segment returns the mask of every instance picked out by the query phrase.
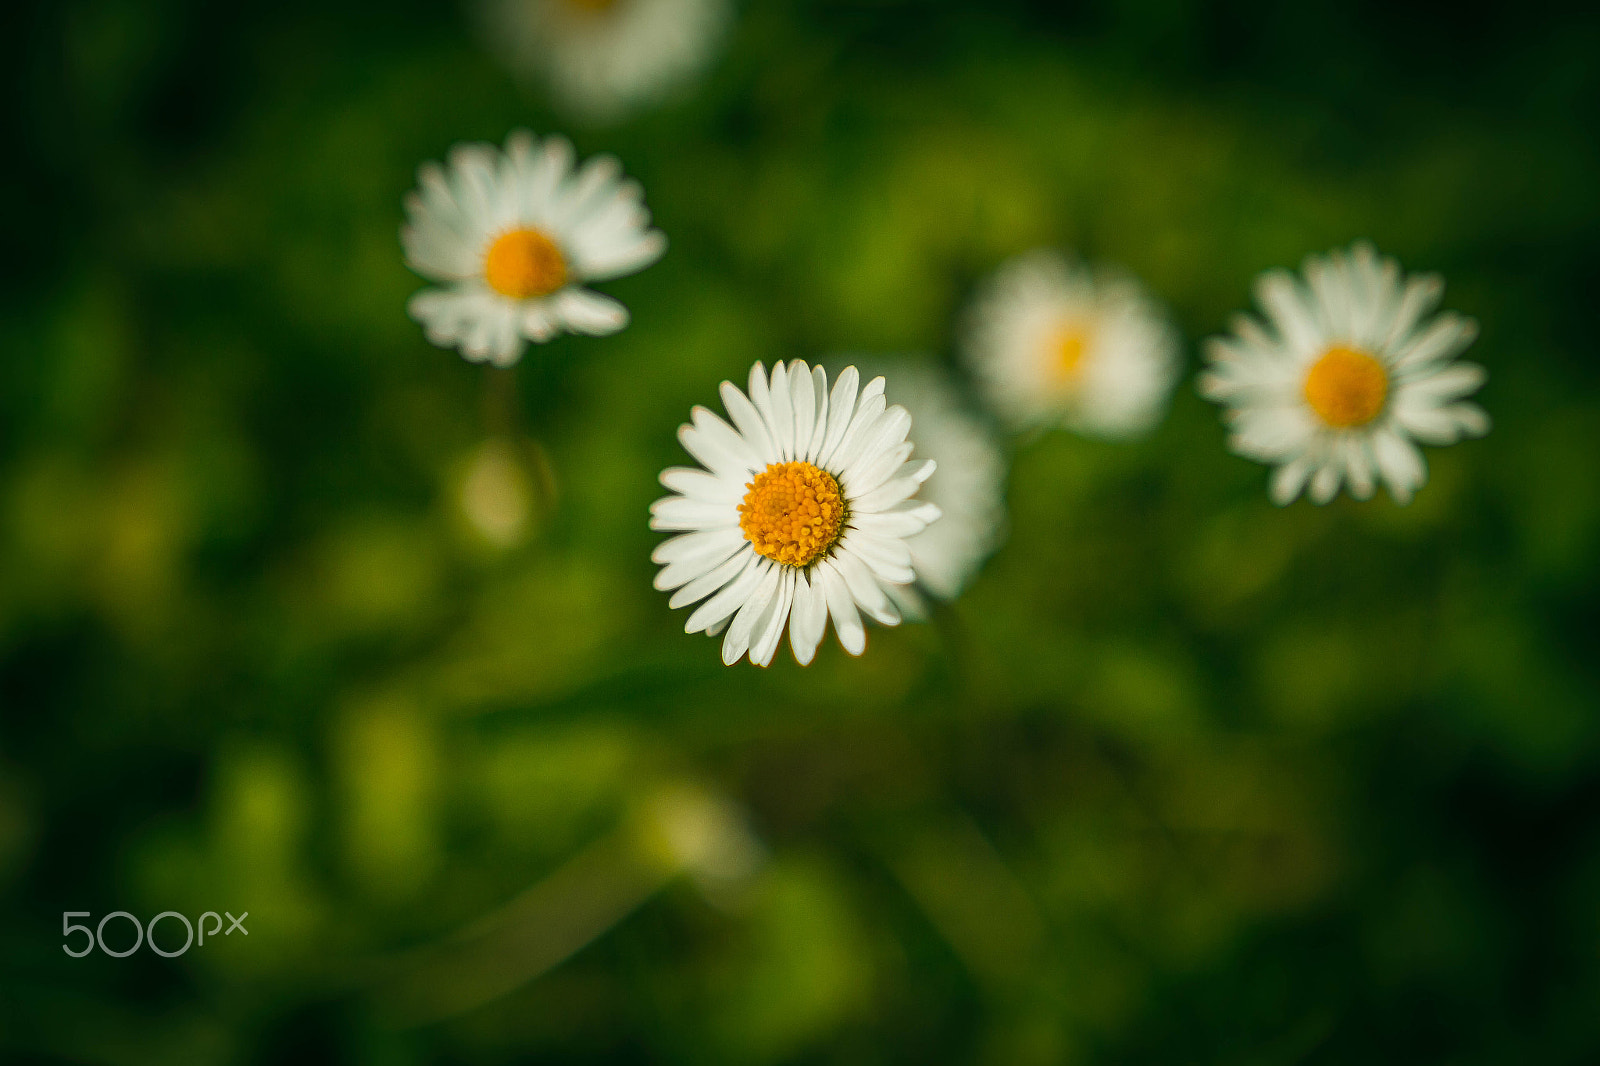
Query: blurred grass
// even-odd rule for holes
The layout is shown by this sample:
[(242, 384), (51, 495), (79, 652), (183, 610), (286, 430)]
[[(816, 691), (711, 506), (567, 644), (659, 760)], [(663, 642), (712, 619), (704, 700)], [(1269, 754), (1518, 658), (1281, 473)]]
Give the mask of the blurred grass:
[[(698, 95), (618, 128), (569, 128), (582, 152), (617, 151), (673, 243), (657, 267), (606, 286), (633, 310), (630, 330), (607, 341), (563, 337), (500, 378), (427, 345), (402, 308), (420, 282), (402, 266), (395, 233), (414, 166), (457, 140), (567, 127), (490, 63), (454, 9), (290, 4), (266, 13), (170, 1), (21, 6), (5, 14), (11, 79), (0, 389), (0, 1041), (7, 1060), (92, 1062), (927, 1061), (1041, 1062), (1587, 1061), (1600, 1052), (1596, 611), (1600, 433), (1589, 298), (1596, 281), (1595, 16), (1525, 4), (1475, 17), (1356, 4), (1083, 5), (752, 4)], [(1431, 481), (1415, 502), (1271, 507), (1262, 469), (1226, 454), (1215, 411), (1184, 389), (1150, 440), (1116, 446), (1057, 436), (1017, 443), (1008, 541), (966, 597), (925, 626), (874, 631), (860, 661), (829, 644), (811, 668), (727, 669), (652, 589), (645, 511), (686, 412), (755, 361), (881, 349), (951, 357), (956, 316), (974, 281), (1010, 253), (1054, 243), (1129, 266), (1169, 303), (1192, 343), (1247, 305), (1253, 275), (1359, 236), (1449, 281), (1446, 305), (1479, 318), (1491, 437), (1429, 454)], [(250, 910), (250, 933), (167, 959), (59, 955), (58, 912)], [(424, 966), (411, 989), (437, 1005), (522, 966), (529, 981), (442, 1021), (407, 1028), (383, 989), (405, 965), (498, 929), (534, 938), (509, 961), (463, 949), (462, 989)], [(494, 493), (526, 494), (522, 520), (495, 525)]]

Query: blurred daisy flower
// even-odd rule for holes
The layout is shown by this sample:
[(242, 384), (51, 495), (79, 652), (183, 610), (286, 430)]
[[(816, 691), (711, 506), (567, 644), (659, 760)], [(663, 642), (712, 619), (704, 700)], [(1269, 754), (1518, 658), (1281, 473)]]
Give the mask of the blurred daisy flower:
[(1406, 504), (1426, 479), (1426, 465), (1414, 441), (1441, 445), (1488, 432), (1489, 419), (1479, 406), (1462, 400), (1486, 380), (1482, 367), (1455, 360), (1477, 335), (1475, 322), (1451, 312), (1432, 315), (1444, 288), (1436, 274), (1403, 277), (1395, 259), (1379, 257), (1372, 245), (1359, 241), (1348, 251), (1307, 257), (1303, 281), (1282, 270), (1265, 271), (1257, 280), (1254, 293), (1269, 323), (1242, 314), (1233, 321), (1233, 336), (1210, 339), (1206, 350), (1211, 369), (1199, 380), (1201, 395), (1226, 406), (1234, 452), (1276, 466), (1269, 493), (1276, 504), (1288, 504), (1304, 490), (1314, 503), (1327, 503), (1344, 484), (1356, 499), (1368, 499), (1381, 478), (1397, 503)]
[(923, 593), (945, 601), (956, 599), (999, 543), (1006, 520), (1004, 488), (1009, 461), (991, 424), (968, 407), (952, 377), (939, 367), (907, 359), (872, 360), (872, 368), (883, 371), (892, 383), (890, 399), (906, 407), (915, 425), (918, 453), (937, 462), (937, 471), (925, 483), (918, 497), (936, 505), (942, 513), (940, 520), (906, 539), (916, 583), (889, 587), (888, 592), (906, 618), (922, 618), (927, 611)]
[(907, 539), (921, 532), (941, 514), (937, 506), (913, 498), (935, 469), (933, 460), (911, 460), (913, 445), (905, 439), (913, 421), (905, 408), (886, 404), (882, 376), (862, 387), (855, 367), (844, 369), (830, 391), (825, 370), (797, 361), (774, 366), (770, 378), (760, 362), (751, 369), (747, 393), (725, 380), (720, 393), (733, 425), (701, 406), (679, 431), (680, 442), (705, 468), (669, 467), (659, 479), (673, 494), (652, 504), (651, 529), (682, 533), (660, 544), (651, 558), (662, 567), (653, 584), (660, 590), (673, 590), (672, 609), (702, 601), (687, 620), (686, 632), (725, 633), (721, 656), (730, 666), (748, 653), (751, 663), (769, 665), (788, 623), (792, 651), (802, 665), (811, 662), (830, 618), (841, 642), (850, 655), (862, 654), (866, 640), (861, 614), (887, 626), (902, 620), (886, 589), (914, 580)]
[(1095, 437), (1126, 438), (1149, 431), (1162, 417), (1178, 374), (1179, 337), (1158, 306), (1134, 279), (1116, 270), (1090, 267), (1052, 250), (1036, 250), (1006, 261), (980, 289), (969, 312), (963, 352), (990, 406), (1013, 430), (1056, 425)]
[(558, 105), (575, 117), (592, 122), (614, 121), (631, 109), (656, 102), (704, 70), (720, 45), (732, 16), (731, 0), (483, 0), (492, 41), (515, 72), (546, 82)]
[(585, 287), (583, 283), (631, 274), (655, 261), (665, 251), (666, 237), (651, 227), (639, 184), (622, 176), (619, 161), (608, 155), (595, 156), (577, 168), (572, 145), (563, 137), (536, 138), (524, 130), (509, 135), (504, 152), (488, 143), (460, 143), (451, 150), (448, 168), (430, 161), (418, 168), (418, 188), (407, 193), (401, 239), (410, 268), (441, 286), (420, 291), (407, 306), (434, 345), (458, 348), (468, 360), (508, 367), (518, 361), (527, 341), (544, 342), (563, 331), (595, 335), (613, 334), (628, 323), (625, 306)]

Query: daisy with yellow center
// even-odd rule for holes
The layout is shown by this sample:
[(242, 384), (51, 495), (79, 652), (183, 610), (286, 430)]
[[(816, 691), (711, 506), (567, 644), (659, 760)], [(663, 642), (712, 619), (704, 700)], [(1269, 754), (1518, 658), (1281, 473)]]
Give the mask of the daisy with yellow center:
[(616, 333), (629, 319), (622, 304), (584, 287), (586, 283), (630, 274), (654, 262), (665, 250), (665, 237), (651, 227), (639, 184), (624, 178), (614, 157), (597, 156), (578, 167), (571, 144), (562, 137), (535, 138), (524, 130), (510, 135), (503, 150), (484, 143), (456, 145), (446, 167), (430, 162), (418, 169), (418, 187), (405, 198), (407, 221), (400, 234), (410, 267), (439, 285), (414, 295), (408, 309), (434, 344), (458, 348), (468, 360), (509, 367), (519, 359), (528, 341), (545, 342), (564, 331), (594, 335)]
[(978, 292), (968, 313), (962, 352), (990, 408), (1014, 430), (1058, 426), (1096, 437), (1127, 438), (1149, 431), (1162, 417), (1177, 377), (1179, 337), (1156, 304), (1133, 278), (1110, 268), (1091, 269), (1077, 260), (1053, 251), (1037, 249), (1002, 264)]
[(1302, 279), (1275, 269), (1260, 276), (1255, 295), (1269, 322), (1242, 315), (1235, 319), (1232, 336), (1211, 339), (1206, 352), (1211, 366), (1200, 382), (1201, 394), (1227, 407), (1231, 447), (1240, 454), (1276, 466), (1270, 489), (1274, 502), (1287, 505), (1304, 491), (1314, 503), (1328, 503), (1344, 485), (1356, 499), (1368, 499), (1381, 479), (1397, 502), (1406, 504), (1426, 479), (1426, 466), (1416, 443), (1443, 444), (1486, 433), (1490, 423), (1481, 408), (1465, 400), (1485, 379), (1483, 368), (1456, 360), (1477, 334), (1474, 322), (1450, 312), (1433, 315), (1444, 287), (1437, 275), (1403, 276), (1397, 263), (1360, 241), (1348, 250), (1307, 258)]
[(746, 656), (757, 665), (769, 665), (787, 626), (794, 655), (803, 665), (812, 661), (830, 618), (844, 648), (853, 655), (862, 654), (866, 639), (862, 616), (892, 626), (902, 619), (888, 591), (915, 580), (907, 542), (941, 515), (936, 505), (914, 498), (935, 467), (931, 460), (912, 460), (911, 418), (904, 408), (887, 404), (881, 376), (862, 387), (855, 367), (844, 369), (830, 388), (825, 370), (797, 361), (774, 366), (770, 376), (760, 362), (751, 369), (747, 391), (723, 381), (720, 394), (732, 424), (703, 407), (696, 407), (678, 439), (704, 468), (674, 467), (662, 472), (661, 483), (674, 493), (651, 506), (651, 529), (679, 533), (656, 548), (657, 589), (674, 591), (670, 607), (699, 603), (686, 622), (687, 632), (724, 633), (722, 657), (730, 665)]
[(490, 43), (515, 72), (546, 87), (557, 105), (574, 117), (587, 122), (608, 122), (663, 99), (701, 73), (714, 57), (732, 18), (732, 0), (481, 0)]

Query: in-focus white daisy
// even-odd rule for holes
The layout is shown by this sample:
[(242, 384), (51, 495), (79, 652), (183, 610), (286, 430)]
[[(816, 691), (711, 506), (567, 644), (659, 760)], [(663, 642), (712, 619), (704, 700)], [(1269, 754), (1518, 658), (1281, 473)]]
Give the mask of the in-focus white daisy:
[(682, 533), (660, 544), (651, 558), (663, 566), (654, 583), (659, 590), (676, 590), (669, 604), (675, 608), (702, 601), (687, 620), (687, 632), (724, 633), (722, 656), (731, 665), (747, 654), (753, 664), (769, 665), (787, 622), (794, 655), (804, 665), (812, 660), (830, 616), (841, 643), (853, 655), (862, 654), (866, 639), (861, 614), (887, 626), (902, 620), (885, 589), (914, 580), (907, 540), (940, 516), (936, 505), (912, 498), (936, 467), (932, 460), (911, 460), (913, 445), (905, 439), (913, 421), (905, 408), (886, 404), (882, 376), (861, 387), (855, 367), (845, 369), (829, 390), (826, 371), (797, 361), (774, 366), (770, 378), (760, 362), (751, 369), (747, 393), (725, 380), (720, 391), (732, 425), (702, 406), (693, 409), (692, 422), (679, 428), (679, 441), (706, 469), (675, 467), (662, 472), (660, 482), (675, 493), (652, 504), (651, 528)]
[(960, 390), (946, 371), (923, 360), (862, 358), (860, 364), (883, 373), (890, 383), (888, 398), (908, 409), (916, 430), (918, 454), (937, 462), (937, 470), (923, 486), (918, 497), (938, 506), (942, 518), (906, 540), (916, 583), (893, 586), (886, 590), (907, 618), (921, 618), (927, 613), (923, 593), (944, 600), (955, 600), (998, 544), (1006, 522), (1004, 487), (1008, 470), (1007, 456), (991, 424), (964, 404)]
[(721, 43), (732, 16), (731, 0), (483, 0), (491, 40), (514, 71), (546, 83), (557, 104), (575, 117), (592, 122), (611, 121), (640, 106), (656, 102), (698, 75), (710, 62)]
[(433, 344), (458, 348), (468, 360), (509, 367), (519, 359), (527, 341), (545, 342), (563, 331), (603, 336), (625, 327), (629, 316), (623, 304), (584, 287), (584, 283), (630, 274), (654, 262), (665, 251), (665, 237), (651, 226), (639, 183), (623, 177), (618, 160), (601, 154), (576, 167), (572, 144), (558, 135), (538, 140), (525, 130), (509, 135), (504, 152), (489, 143), (459, 143), (450, 152), (448, 168), (430, 161), (418, 168), (418, 186), (404, 200), (408, 220), (400, 232), (409, 266), (440, 285), (417, 292), (407, 307)]
[(1440, 445), (1488, 432), (1489, 419), (1477, 405), (1462, 401), (1486, 380), (1482, 367), (1455, 360), (1476, 336), (1476, 323), (1452, 312), (1430, 315), (1442, 296), (1443, 280), (1432, 274), (1403, 277), (1394, 258), (1380, 258), (1370, 243), (1358, 242), (1348, 251), (1308, 257), (1303, 268), (1304, 282), (1282, 270), (1265, 271), (1256, 281), (1255, 296), (1269, 323), (1241, 314), (1232, 322), (1234, 336), (1210, 339), (1206, 349), (1211, 368), (1198, 382), (1203, 396), (1227, 406), (1231, 448), (1239, 454), (1276, 466), (1269, 493), (1276, 504), (1288, 504), (1305, 489), (1313, 503), (1327, 503), (1345, 484), (1354, 498), (1369, 499), (1379, 478), (1399, 504), (1407, 503), (1426, 479), (1426, 465), (1414, 441)]
[(1114, 438), (1135, 436), (1151, 429), (1162, 417), (1178, 374), (1179, 335), (1136, 279), (1111, 268), (1090, 268), (1076, 259), (1048, 250), (1035, 250), (1003, 263), (978, 293), (969, 312), (964, 340), (964, 355), (992, 410), (1013, 429), (1058, 425), (1091, 436)]

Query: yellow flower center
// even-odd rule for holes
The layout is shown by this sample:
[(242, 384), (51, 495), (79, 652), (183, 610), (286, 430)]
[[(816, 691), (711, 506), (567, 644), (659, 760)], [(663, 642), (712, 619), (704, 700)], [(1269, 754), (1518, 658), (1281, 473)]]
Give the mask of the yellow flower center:
[(544, 296), (556, 291), (567, 282), (567, 264), (557, 244), (542, 230), (530, 227), (510, 230), (497, 237), (489, 248), (484, 261), (484, 276), (488, 285), (503, 295), (516, 299)]
[(1334, 345), (1326, 350), (1308, 372), (1304, 385), (1306, 402), (1327, 426), (1339, 429), (1364, 425), (1372, 420), (1382, 411), (1389, 388), (1388, 373), (1377, 360), (1365, 352), (1343, 345)]
[(1055, 380), (1060, 384), (1070, 384), (1078, 378), (1090, 341), (1089, 331), (1082, 326), (1070, 325), (1061, 328), (1053, 337), (1050, 353)]
[(603, 13), (609, 10), (617, 4), (619, 0), (567, 0), (568, 5), (584, 13)]
[(824, 555), (840, 537), (845, 515), (844, 501), (835, 477), (805, 461), (770, 464), (750, 481), (743, 503), (738, 508), (741, 530), (758, 553), (784, 565), (803, 568)]

